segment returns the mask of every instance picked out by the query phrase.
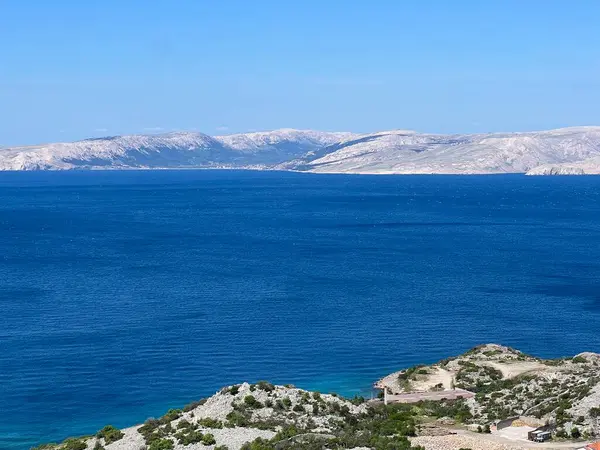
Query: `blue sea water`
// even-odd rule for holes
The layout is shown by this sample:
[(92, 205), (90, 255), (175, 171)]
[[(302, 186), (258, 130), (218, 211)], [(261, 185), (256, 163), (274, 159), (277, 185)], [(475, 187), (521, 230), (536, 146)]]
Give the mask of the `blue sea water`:
[(213, 393), (225, 384), (263, 379), (349, 395), (368, 392), (373, 381), (391, 371), (414, 364), (432, 362), (485, 342), (499, 342), (547, 358), (587, 351), (600, 351), (600, 177), (452, 176), (359, 176), (230, 171), (144, 171), (136, 172), (0, 173), (0, 449), (28, 449), (31, 445), (95, 431), (107, 423), (126, 427)]

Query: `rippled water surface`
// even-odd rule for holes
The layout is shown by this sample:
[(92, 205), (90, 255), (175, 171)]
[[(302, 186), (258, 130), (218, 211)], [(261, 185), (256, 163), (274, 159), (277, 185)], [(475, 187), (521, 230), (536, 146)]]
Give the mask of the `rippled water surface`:
[(152, 171), (144, 172), (0, 173), (0, 449), (28, 449), (32, 444), (95, 431), (107, 423), (124, 427), (210, 394), (225, 384), (263, 379), (349, 395), (368, 391), (371, 382), (390, 371), (417, 363), (432, 362), (485, 342), (500, 342), (547, 358), (600, 349), (600, 177), (535, 178), (520, 176), (356, 176), (227, 171)]

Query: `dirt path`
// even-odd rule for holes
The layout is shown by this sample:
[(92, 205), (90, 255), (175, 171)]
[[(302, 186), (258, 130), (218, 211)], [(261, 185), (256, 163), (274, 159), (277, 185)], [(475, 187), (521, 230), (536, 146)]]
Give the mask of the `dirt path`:
[[(410, 380), (411, 391), (428, 391), (435, 386), (441, 384), (446, 391), (452, 389), (453, 380), (456, 373), (436, 366), (429, 367), (430, 374), (418, 376), (416, 380)], [(402, 390), (398, 378), (402, 371), (397, 371), (381, 379), (375, 383), (375, 387), (381, 389), (385, 387), (389, 388), (393, 392), (401, 392)]]
[(475, 394), (469, 391), (459, 389), (454, 390), (414, 392), (402, 394), (386, 394), (387, 401), (391, 403), (415, 403), (426, 400), (437, 401), (444, 399), (450, 400), (460, 398), (472, 398)]
[(444, 389), (448, 390), (452, 389), (452, 385), (455, 373), (439, 367), (435, 367), (425, 380), (422, 381), (418, 380), (412, 382), (412, 385), (415, 390), (429, 390), (430, 388), (439, 384), (442, 384)]
[(482, 434), (464, 430), (455, 430), (458, 435), (467, 436), (490, 442), (494, 442), (502, 444), (516, 446), (523, 449), (537, 449), (541, 448), (549, 450), (551, 449), (562, 450), (570, 449), (572, 450), (584, 447), (592, 441), (575, 443), (571, 442), (555, 442), (535, 443), (527, 440), (526, 438), (522, 439), (510, 439), (495, 433), (489, 434)]
[(504, 378), (509, 379), (530, 372), (534, 372), (538, 373), (543, 371), (547, 371), (549, 367), (537, 361), (524, 361), (504, 363), (490, 361), (484, 363), (484, 364), (492, 367), (502, 372)]

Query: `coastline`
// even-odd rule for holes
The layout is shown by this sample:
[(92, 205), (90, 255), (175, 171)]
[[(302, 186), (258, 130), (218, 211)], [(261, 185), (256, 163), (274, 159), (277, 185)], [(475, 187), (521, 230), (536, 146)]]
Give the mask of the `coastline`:
[(537, 177), (589, 177), (600, 176), (600, 173), (589, 172), (571, 172), (565, 171), (530, 173), (526, 171), (500, 171), (496, 172), (490, 171), (405, 171), (382, 170), (372, 171), (346, 171), (324, 170), (326, 171), (287, 169), (263, 167), (147, 167), (140, 166), (136, 167), (108, 167), (101, 166), (95, 167), (54, 168), (40, 169), (20, 169), (16, 170), (0, 169), (0, 173), (38, 173), (42, 172), (57, 173), (67, 173), (71, 172), (84, 173), (111, 172), (148, 172), (155, 171), (159, 172), (170, 171), (235, 171), (281, 173), (289, 173), (323, 175), (358, 175), (381, 176), (491, 176), (518, 175)]
[[(280, 386), (263, 381), (255, 384), (245, 383), (224, 387), (209, 398), (195, 402), (179, 410), (171, 410), (160, 419), (149, 419), (144, 423), (113, 431), (119, 436), (114, 442), (103, 439), (100, 434), (76, 439), (89, 449), (100, 446), (109, 450), (137, 450), (155, 439), (170, 440), (169, 433), (152, 438), (162, 424), (170, 430), (184, 430), (173, 437), (181, 442), (185, 433), (197, 433), (203, 441), (201, 447), (185, 445), (176, 448), (212, 448), (216, 445), (223, 445), (230, 449), (246, 448), (243, 443), (254, 441), (271, 441), (277, 439), (277, 432), (287, 422), (314, 435), (329, 436), (336, 432), (332, 428), (336, 414), (342, 414), (343, 422), (354, 416), (359, 419), (371, 408), (384, 408), (390, 397), (386, 393), (410, 392), (418, 395), (436, 390), (433, 386), (450, 391), (477, 382), (477, 387), (484, 379), (491, 386), (498, 380), (520, 380), (527, 385), (561, 373), (569, 377), (577, 373), (591, 388), (581, 397), (588, 410), (579, 409), (579, 413), (590, 414), (591, 404), (600, 403), (600, 354), (585, 352), (570, 358), (543, 360), (497, 344), (486, 344), (474, 348), (462, 355), (448, 358), (430, 366), (420, 365), (392, 373), (375, 382), (374, 386), (386, 392), (385, 400), (360, 398), (346, 399), (335, 394), (322, 394), (315, 391), (306, 391), (290, 385)], [(459, 396), (457, 400), (440, 400), (427, 403), (431, 405), (457, 402), (471, 410), (468, 421), (439, 417), (435, 425), (421, 419), (416, 424), (418, 432), (406, 435), (414, 444), (424, 445), (426, 449), (459, 448), (454, 446), (485, 442), (481, 448), (475, 445), (473, 449), (533, 449), (524, 437), (514, 438), (501, 432), (496, 417), (479, 410), (481, 399), (478, 394), (476, 399)], [(592, 442), (589, 438), (595, 434), (600, 435), (600, 423), (596, 423), (592, 417), (588, 423), (593, 434), (579, 442), (564, 442), (555, 448), (574, 448), (582, 442)], [(489, 436), (475, 434), (472, 427), (481, 427), (483, 422), (499, 428)], [(39, 450), (62, 450), (61, 444), (45, 444)], [(183, 424), (194, 423), (200, 425), (199, 431), (188, 431)], [(542, 424), (545, 416), (541, 415), (536, 423), (533, 418), (517, 420)], [(499, 385), (500, 392), (508, 386), (520, 386), (513, 382)], [(476, 379), (465, 377), (466, 373), (477, 372)], [(490, 370), (496, 370), (499, 378), (490, 377)], [(422, 404), (424, 400), (416, 398), (408, 402)], [(546, 420), (558, 420), (558, 416), (547, 416)], [(578, 393), (578, 380), (571, 388)], [(391, 402), (403, 408), (404, 401)], [(319, 406), (330, 411), (323, 416)], [(590, 378), (588, 374), (597, 372), (599, 376)], [(540, 406), (549, 399), (539, 398)], [(531, 413), (532, 408), (528, 407), (523, 413)], [(458, 421), (465, 424), (457, 428)], [(525, 427), (523, 433), (533, 428)], [(577, 419), (579, 423), (584, 424), (583, 419)]]

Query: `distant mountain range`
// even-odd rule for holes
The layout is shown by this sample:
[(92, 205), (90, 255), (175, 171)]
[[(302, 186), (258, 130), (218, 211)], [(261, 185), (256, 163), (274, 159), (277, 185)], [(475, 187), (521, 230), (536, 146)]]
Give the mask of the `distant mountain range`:
[(600, 173), (600, 127), (577, 127), (538, 132), (439, 135), (398, 130), (366, 134), (285, 129), (263, 132), (218, 136), (187, 132), (155, 135), (131, 135), (90, 139), (69, 143), (57, 143), (24, 147), (0, 148), (0, 170), (137, 169), (188, 168), (229, 168), (275, 170), (288, 170), (327, 173), (398, 174), (469, 174), (524, 173), (535, 175)]

